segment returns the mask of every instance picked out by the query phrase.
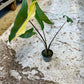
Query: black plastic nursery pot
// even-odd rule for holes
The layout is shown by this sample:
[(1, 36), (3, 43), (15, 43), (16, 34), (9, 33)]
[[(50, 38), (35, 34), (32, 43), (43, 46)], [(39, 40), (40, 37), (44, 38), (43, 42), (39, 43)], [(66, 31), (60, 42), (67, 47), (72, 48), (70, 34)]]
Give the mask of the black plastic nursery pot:
[(45, 48), (42, 52), (42, 56), (44, 61), (46, 62), (50, 62), (52, 58), (53, 54), (53, 51), (49, 49), (49, 50), (46, 51)]

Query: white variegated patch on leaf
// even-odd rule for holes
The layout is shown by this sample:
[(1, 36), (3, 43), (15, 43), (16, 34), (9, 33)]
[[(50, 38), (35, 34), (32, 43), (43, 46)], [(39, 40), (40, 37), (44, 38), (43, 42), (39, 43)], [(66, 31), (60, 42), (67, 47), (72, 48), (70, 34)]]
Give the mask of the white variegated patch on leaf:
[[(18, 24), (17, 25), (15, 23), (11, 31), (10, 35), (9, 35), (9, 41), (16, 39), (17, 36), (21, 35), (21, 34), (24, 34), (26, 32), (26, 25), (27, 25), (27, 23), (31, 18), (35, 16), (35, 10), (36, 10), (35, 3), (36, 3), (36, 1), (32, 2), (32, 4), (30, 5), (30, 7), (29, 7), (29, 11), (28, 10), (25, 10), (25, 7), (27, 9), (26, 7), (28, 7), (28, 6), (25, 6), (25, 3), (27, 5), (27, 1), (26, 0), (23, 0), (23, 3), (19, 13), (18, 13), (18, 16), (16, 17), (16, 20), (17, 22), (19, 21), (19, 24), (20, 26), (17, 27)], [(28, 15), (27, 15), (27, 18), (25, 20), (23, 20), (23, 22), (20, 23), (20, 20), (17, 21), (17, 19), (19, 17), (19, 18), (22, 18), (21, 20), (24, 19), (24, 16), (27, 12), (28, 11)], [(21, 14), (23, 14), (25, 12), (25, 14), (22, 17)], [(25, 1), (26, 1), (26, 2)], [(24, 10), (25, 10), (25, 11)], [(20, 16), (21, 16), (21, 17)], [(23, 18), (22, 18), (23, 17)], [(17, 30), (18, 29), (18, 30)]]

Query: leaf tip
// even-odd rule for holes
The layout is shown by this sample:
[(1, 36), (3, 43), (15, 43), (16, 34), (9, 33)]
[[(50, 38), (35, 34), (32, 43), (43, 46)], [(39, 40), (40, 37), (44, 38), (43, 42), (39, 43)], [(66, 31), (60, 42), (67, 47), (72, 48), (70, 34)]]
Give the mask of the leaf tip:
[(9, 38), (8, 39), (10, 43), (11, 41), (10, 35), (9, 34)]
[(54, 22), (51, 22), (51, 25), (54, 25)]

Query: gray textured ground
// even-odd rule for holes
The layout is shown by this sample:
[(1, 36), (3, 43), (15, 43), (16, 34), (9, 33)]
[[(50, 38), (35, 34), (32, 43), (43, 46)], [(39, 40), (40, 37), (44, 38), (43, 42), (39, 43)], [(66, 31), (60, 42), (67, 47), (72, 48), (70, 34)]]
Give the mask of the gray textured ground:
[[(51, 47), (52, 51), (53, 49), (54, 54), (51, 62), (48, 63), (44, 62), (42, 58), (41, 57), (41, 52), (44, 48), (43, 44), (40, 39), (39, 41), (38, 35), (34, 36), (33, 37), (28, 39), (24, 39), (18, 38), (10, 43), (8, 41), (8, 37), (10, 30), (11, 26), (0, 38), (2, 48), (0, 47), (1, 48), (0, 52), (2, 52), (3, 52), (3, 49), (4, 48), (5, 52), (4, 53), (9, 53), (10, 54), (7, 54), (3, 56), (3, 53), (2, 53), (1, 53), (1, 57), (0, 60), (4, 59), (1, 63), (3, 66), (0, 67), (0, 71), (1, 69), (0, 75), (2, 71), (3, 73), (2, 77), (3, 76), (4, 76), (6, 80), (0, 78), (4, 83), (3, 84), (44, 84), (84, 84), (84, 52), (83, 54), (84, 48), (84, 28), (83, 30), (84, 24), (84, 11), (83, 13), (84, 5), (84, 1), (82, 0), (76, 1), (78, 0), (44, 0), (38, 2), (42, 5), (40, 5), (44, 11), (48, 16), (53, 23), (54, 21), (54, 25), (53, 26), (45, 24), (45, 29), (47, 40), (48, 44), (49, 43), (52, 37), (59, 28), (64, 22), (65, 19), (64, 19), (61, 17), (65, 14), (69, 16), (73, 19), (74, 23), (72, 24), (66, 24), (54, 41)], [(39, 31), (41, 31), (38, 24), (37, 23), (33, 17), (33, 21), (35, 25), (39, 28)], [(29, 28), (31, 28), (31, 26), (28, 22), (27, 26), (27, 30)], [(10, 67), (8, 71), (7, 68), (2, 69), (4, 68), (2, 67), (8, 67), (10, 64)], [(12, 60), (8, 61), (7, 59), (8, 58)], [(8, 65), (4, 65), (4, 61), (6, 64)], [(8, 47), (2, 47), (5, 46), (6, 46), (7, 45)], [(15, 53), (12, 53), (13, 50)], [(10, 52), (13, 54), (11, 54), (8, 52)], [(5, 73), (6, 71), (7, 69), (7, 73)], [(6, 55), (8, 57), (6, 58)], [(5, 57), (5, 59), (3, 58)], [(8, 79), (7, 77), (8, 75)], [(11, 50), (12, 48), (12, 51)], [(14, 55), (16, 56), (13, 56)], [(6, 83), (7, 82), (9, 83)]]

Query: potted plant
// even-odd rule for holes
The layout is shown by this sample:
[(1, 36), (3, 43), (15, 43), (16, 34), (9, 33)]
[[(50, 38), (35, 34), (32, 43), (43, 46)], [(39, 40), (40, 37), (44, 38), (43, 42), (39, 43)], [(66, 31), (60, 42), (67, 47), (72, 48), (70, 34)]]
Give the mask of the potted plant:
[[(64, 14), (63, 18), (66, 17), (67, 19), (65, 23), (64, 21), (64, 23), (59, 29), (53, 37), (48, 46), (47, 44), (45, 34), (43, 30), (44, 30), (44, 23), (42, 22), (46, 22), (45, 23), (53, 25), (53, 24), (44, 13), (40, 7), (39, 6), (37, 2), (35, 1), (37, 0), (32, 0), (32, 2), (29, 8), (29, 11), (28, 8), (27, 0), (23, 0), (22, 3), (21, 9), (19, 11), (17, 15), (13, 26), (10, 33), (9, 38), (9, 42), (10, 42), (16, 38), (18, 36), (22, 38), (29, 38), (34, 35), (37, 34), (35, 33), (37, 32), (41, 38), (44, 44), (45, 48), (42, 52), (43, 59), (47, 62), (49, 62), (51, 60), (53, 53), (53, 52), (50, 48), (51, 45), (54, 39), (58, 34), (65, 24), (66, 22), (70, 22), (73, 23), (72, 19), (65, 15)], [(43, 35), (45, 36), (42, 36), (38, 29), (33, 23), (30, 19), (33, 17), (35, 17), (37, 21), (41, 27), (41, 28), (43, 32)], [(32, 26), (32, 28), (28, 30), (26, 30), (26, 26), (27, 22), (31, 22), (30, 23)], [(35, 32), (34, 31), (34, 30), (37, 31)]]

